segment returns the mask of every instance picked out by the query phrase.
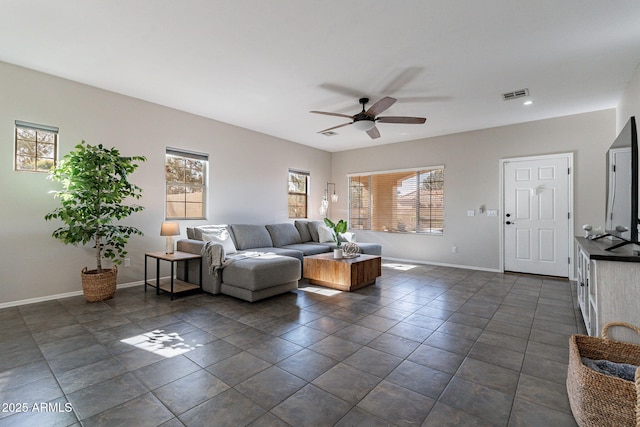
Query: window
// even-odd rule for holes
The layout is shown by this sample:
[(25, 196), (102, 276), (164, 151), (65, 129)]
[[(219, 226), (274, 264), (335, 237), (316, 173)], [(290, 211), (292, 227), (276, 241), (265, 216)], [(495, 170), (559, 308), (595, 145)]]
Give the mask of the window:
[(205, 203), (208, 155), (167, 147), (165, 164), (166, 182), (166, 219), (205, 219)]
[(401, 232), (435, 234), (442, 234), (444, 229), (444, 166), (406, 170), (372, 173), (364, 175), (359, 174), (349, 176), (349, 224), (351, 229), (356, 229), (391, 232)]
[(295, 170), (289, 170), (288, 177), (288, 212), (289, 218), (307, 218), (308, 185), (309, 181), (309, 173)]
[(55, 167), (57, 160), (57, 151), (58, 127), (34, 124), (15, 120), (15, 147), (14, 170), (19, 171), (43, 172), (48, 173)]

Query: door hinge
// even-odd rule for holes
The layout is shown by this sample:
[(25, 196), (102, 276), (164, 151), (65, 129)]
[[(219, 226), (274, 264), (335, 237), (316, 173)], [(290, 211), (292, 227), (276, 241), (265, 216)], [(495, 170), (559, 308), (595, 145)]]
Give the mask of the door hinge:
[(568, 175), (572, 174), (571, 173), (571, 171), (569, 167), (568, 169)]
[(570, 219), (570, 212), (568, 212), (568, 219)]
[(571, 259), (572, 258), (568, 257), (568, 264), (571, 264)]

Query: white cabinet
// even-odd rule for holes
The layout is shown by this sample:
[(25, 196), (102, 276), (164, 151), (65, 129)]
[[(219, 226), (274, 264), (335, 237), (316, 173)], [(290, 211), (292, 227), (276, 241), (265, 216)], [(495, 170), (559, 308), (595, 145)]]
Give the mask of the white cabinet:
[(589, 293), (590, 277), (590, 262), (589, 255), (578, 245), (577, 270), (577, 295), (579, 306), (588, 335), (595, 335), (592, 331), (591, 325)]
[[(577, 294), (580, 309), (588, 334), (592, 336), (600, 336), (603, 326), (610, 322), (626, 322), (640, 327), (640, 256), (635, 255), (630, 246), (619, 248), (613, 251), (603, 250), (613, 243), (609, 240), (593, 241), (577, 237)], [(640, 343), (640, 337), (631, 331), (620, 328), (613, 328), (611, 332), (612, 338), (632, 342)]]

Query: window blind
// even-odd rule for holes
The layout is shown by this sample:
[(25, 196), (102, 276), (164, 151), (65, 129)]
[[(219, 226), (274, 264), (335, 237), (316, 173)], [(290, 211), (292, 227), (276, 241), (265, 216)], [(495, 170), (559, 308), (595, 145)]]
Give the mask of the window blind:
[(353, 175), (349, 176), (350, 186), (350, 228), (389, 232), (406, 232), (439, 234), (443, 232), (444, 226), (444, 171), (442, 167), (382, 172), (376, 172), (365, 175)]
[(59, 128), (57, 127), (46, 125), (32, 123), (23, 121), (15, 120), (15, 126), (18, 127), (31, 129), (38, 130), (47, 131), (45, 132), (59, 133)]

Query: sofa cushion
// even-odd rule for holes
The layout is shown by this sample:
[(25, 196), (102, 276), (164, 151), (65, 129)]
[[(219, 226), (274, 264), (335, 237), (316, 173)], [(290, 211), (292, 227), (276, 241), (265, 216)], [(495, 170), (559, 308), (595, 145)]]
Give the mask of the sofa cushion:
[(187, 239), (196, 240), (195, 238), (194, 229), (193, 227), (187, 227), (186, 229)]
[(280, 247), (293, 244), (297, 244), (302, 243), (301, 236), (297, 229), (293, 224), (289, 223), (284, 223), (280, 224), (273, 224), (265, 225), (271, 237), (274, 247)]
[(309, 221), (308, 224), (308, 228), (311, 236), (311, 240), (315, 242), (319, 242), (318, 227), (325, 224), (324, 223), (323, 221)]
[[(302, 251), (288, 247), (281, 248), (271, 247), (265, 247), (261, 248), (253, 248), (246, 251), (242, 251), (237, 253), (238, 257), (242, 258), (244, 256), (255, 256), (259, 254), (267, 254), (285, 256), (295, 258), (301, 261), (304, 259), (304, 255)], [(236, 258), (236, 255), (231, 256)]]
[(227, 255), (233, 254), (237, 252), (236, 248), (232, 240), (229, 232), (226, 227), (210, 233), (202, 233), (202, 241), (212, 241), (218, 243), (222, 245), (224, 250), (224, 254)]
[(237, 250), (246, 250), (256, 248), (273, 247), (273, 243), (269, 233), (264, 225), (244, 224), (232, 224), (231, 227), (235, 241)]
[(301, 251), (305, 256), (312, 255), (329, 252), (330, 248), (326, 245), (318, 244), (314, 242), (306, 242), (308, 243), (295, 244), (286, 246), (281, 249), (287, 249)]
[(285, 283), (299, 280), (301, 276), (301, 262), (297, 259), (291, 257), (272, 254), (263, 254), (239, 259), (225, 267), (222, 273), (224, 283), (252, 291), (256, 291)]
[(310, 232), (309, 233), (308, 221), (306, 221), (296, 220), (294, 223), (297, 230), (298, 230), (301, 240), (302, 243), (308, 242), (312, 241), (312, 238)]

